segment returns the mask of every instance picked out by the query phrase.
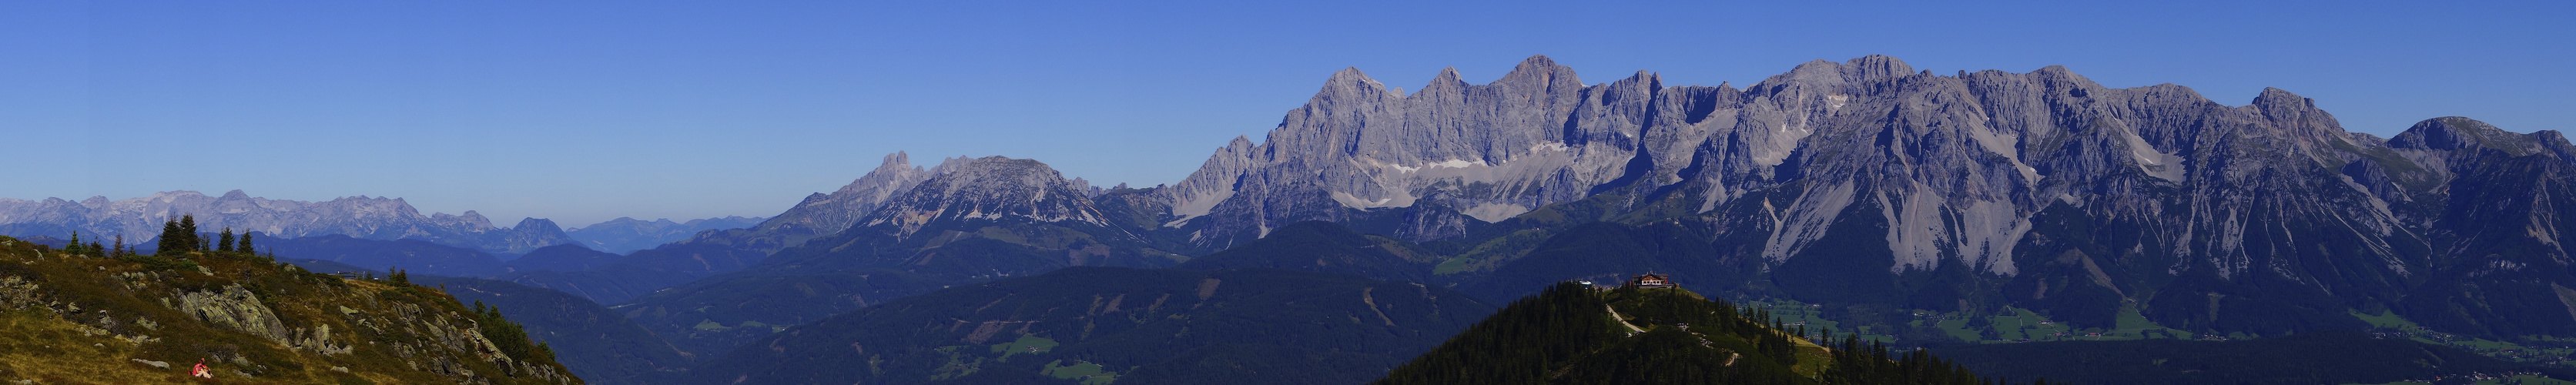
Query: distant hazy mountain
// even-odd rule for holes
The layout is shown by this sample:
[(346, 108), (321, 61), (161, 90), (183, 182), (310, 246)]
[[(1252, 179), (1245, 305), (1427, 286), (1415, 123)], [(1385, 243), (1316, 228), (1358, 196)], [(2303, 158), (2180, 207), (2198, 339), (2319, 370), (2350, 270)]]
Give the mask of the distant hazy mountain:
[(729, 216), (720, 218), (691, 219), (685, 222), (675, 222), (668, 219), (644, 221), (626, 217), (566, 230), (568, 236), (591, 249), (620, 255), (638, 250), (649, 249), (667, 243), (684, 240), (703, 231), (753, 227), (767, 218)]
[(262, 252), (275, 255), (278, 259), (308, 259), (334, 262), (375, 271), (387, 271), (397, 268), (416, 274), (465, 277), (488, 277), (505, 272), (504, 262), (489, 254), (476, 250), (443, 245), (415, 239), (387, 240), (364, 239), (334, 234), (321, 236), (286, 239), (262, 238), (256, 242)]
[(511, 281), (532, 286), (552, 288), (588, 297), (603, 303), (620, 303), (646, 293), (701, 277), (742, 269), (778, 250), (846, 229), (897, 193), (906, 190), (964, 158), (946, 160), (940, 167), (927, 169), (912, 165), (904, 152), (887, 155), (880, 166), (831, 194), (814, 193), (797, 205), (754, 226), (697, 233), (688, 239), (630, 253), (628, 258), (593, 271), (533, 273), (506, 278)]
[(0, 198), (0, 235), (67, 237), (76, 230), (88, 240), (124, 235), (129, 244), (147, 245), (161, 232), (163, 221), (194, 214), (200, 229), (212, 233), (229, 227), (238, 233), (257, 232), (288, 238), (336, 234), (366, 239), (414, 239), (501, 254), (519, 254), (544, 246), (573, 242), (553, 222), (543, 219), (527, 218), (511, 228), (497, 228), (486, 218), (471, 210), (459, 215), (437, 213), (424, 216), (400, 198), (347, 197), (321, 202), (278, 200), (251, 197), (237, 189), (215, 198), (193, 191), (163, 192), (147, 197), (111, 201), (101, 196), (75, 202), (52, 197), (39, 201)]
[(538, 249), (504, 263), (506, 269), (513, 272), (528, 271), (548, 271), (571, 272), (594, 269), (605, 266), (621, 260), (623, 256), (589, 249), (577, 244), (561, 244)]
[[(770, 327), (740, 327), (744, 325), (784, 326), (805, 323), (895, 298), (919, 294), (945, 287), (1008, 277), (1034, 275), (1069, 266), (1161, 267), (1178, 263), (1183, 255), (1154, 248), (1153, 243), (1111, 220), (1080, 187), (1044, 164), (1033, 160), (989, 157), (946, 162), (934, 176), (890, 198), (854, 228), (779, 251), (742, 270), (707, 277), (643, 296), (622, 307), (643, 324), (689, 351), (717, 352), (770, 333)], [(668, 246), (636, 255), (674, 249)]]

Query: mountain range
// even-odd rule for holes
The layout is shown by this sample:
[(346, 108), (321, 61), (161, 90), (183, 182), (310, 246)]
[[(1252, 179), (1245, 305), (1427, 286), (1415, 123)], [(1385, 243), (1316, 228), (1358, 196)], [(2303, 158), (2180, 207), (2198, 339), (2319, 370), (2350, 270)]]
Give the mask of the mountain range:
[[(924, 314), (981, 314), (990, 294), (955, 294), (1035, 281), (1060, 270), (1129, 269), (1154, 273), (1296, 270), (1351, 279), (1415, 283), (1492, 304), (1525, 297), (1557, 283), (1664, 272), (1690, 291), (1731, 300), (1810, 306), (1801, 316), (1876, 340), (1921, 346), (1984, 341), (1928, 314), (2033, 317), (2051, 325), (2130, 333), (2140, 338), (2240, 339), (2371, 327), (2387, 316), (2459, 336), (2540, 343), (2576, 334), (2576, 263), (2561, 235), (2574, 230), (2576, 147), (2555, 131), (2516, 133), (2462, 116), (2427, 119), (2388, 139), (2349, 131), (2305, 96), (2268, 88), (2243, 105), (2223, 104), (2177, 84), (2108, 88), (2060, 67), (1933, 74), (1887, 56), (1809, 62), (1751, 85), (1668, 86), (1652, 71), (1588, 85), (1570, 68), (1536, 55), (1490, 84), (1470, 84), (1448, 69), (1416, 92), (1390, 87), (1353, 68), (1338, 72), (1260, 141), (1236, 137), (1182, 181), (1148, 188), (1096, 187), (1032, 159), (959, 157), (920, 167), (899, 151), (851, 183), (742, 228), (702, 228), (626, 220), (583, 228), (620, 231), (615, 250), (697, 228), (685, 238), (625, 253), (590, 251), (554, 230), (547, 240), (479, 243), (425, 229), (476, 228), (480, 215), (421, 217), (396, 200), (350, 198), (314, 203), (178, 194), (133, 203), (0, 201), (0, 229), (42, 235), (55, 229), (116, 229), (203, 207), (201, 223), (268, 230), (245, 218), (375, 218), (462, 226), (341, 226), (338, 235), (380, 241), (405, 238), (539, 260), (465, 274), (568, 293), (608, 306), (694, 360), (696, 381), (808, 379), (771, 366), (780, 350), (876, 352), (849, 343), (895, 338), (816, 325), (920, 324)], [(844, 366), (830, 378), (917, 382), (1014, 373), (1008, 380), (1048, 381), (1060, 362), (1002, 371)], [(911, 363), (1001, 362), (1017, 353), (958, 355), (923, 340), (897, 355)], [(1152, 360), (1128, 357), (1121, 372), (1101, 356), (1059, 356), (1139, 378)], [(363, 214), (244, 214), (349, 211), (217, 208), (358, 205), (380, 208)], [(1120, 283), (1071, 280), (1059, 291), (1078, 292)], [(992, 333), (970, 333), (958, 350), (993, 344)], [(534, 218), (502, 233), (554, 228)], [(1020, 333), (1063, 343), (1064, 332)]]
[(2178, 84), (2111, 89), (2054, 65), (2027, 73), (1988, 71), (1932, 74), (1890, 57), (1870, 56), (1839, 63), (1816, 60), (1749, 86), (1667, 86), (1651, 71), (1591, 86), (1548, 58), (1534, 56), (1494, 83), (1470, 86), (1445, 70), (1417, 93), (1390, 88), (1355, 70), (1343, 70), (1259, 144), (1238, 138), (1183, 182), (1157, 191), (1170, 206), (1168, 228), (1189, 231), (1191, 241), (1212, 247), (1242, 243), (1297, 220), (1328, 220), (1413, 241), (1453, 241), (1473, 246), (1449, 260), (1450, 274), (1490, 274), (1534, 253), (1524, 246), (1588, 222), (1679, 226), (1706, 251), (1690, 274), (1730, 295), (1778, 296), (1813, 302), (1940, 310), (2017, 307), (2041, 310), (2078, 324), (2106, 325), (2125, 308), (2165, 325), (2204, 331), (2268, 334), (2362, 326), (2348, 314), (2394, 312), (2440, 328), (2481, 335), (2576, 334), (2576, 298), (2564, 241), (2564, 176), (2573, 161), (2566, 139), (2552, 130), (2520, 135), (2460, 116), (2429, 119), (2388, 140), (2348, 131), (2310, 99), (2271, 88), (2241, 106), (2222, 105)]
[(717, 218), (692, 219), (684, 222), (677, 222), (667, 219), (648, 221), (637, 220), (630, 217), (622, 217), (600, 223), (564, 230), (568, 237), (591, 249), (616, 254), (623, 254), (685, 239), (705, 231), (752, 227), (767, 218), (729, 216)]
[[(1667, 86), (1651, 71), (1590, 86), (1547, 57), (1532, 57), (1496, 82), (1471, 86), (1446, 70), (1418, 92), (1389, 88), (1355, 69), (1339, 72), (1259, 143), (1239, 137), (1180, 183), (1146, 188), (1089, 188), (1027, 159), (952, 158), (934, 167), (914, 166), (902, 152), (837, 192), (820, 193), (755, 227), (710, 232), (631, 255), (608, 267), (573, 273), (540, 272), (509, 279), (611, 302), (668, 338), (693, 351), (720, 351), (763, 334), (739, 327), (753, 322), (773, 330), (944, 287), (1079, 265), (1170, 266), (1213, 254), (1272, 256), (1199, 265), (1306, 269), (1448, 285), (1492, 302), (1517, 298), (1553, 281), (1608, 278), (1649, 269), (1679, 274), (1688, 288), (1735, 298), (1774, 298), (1833, 305), (1832, 315), (1892, 336), (1908, 333), (1899, 312), (2027, 309), (2079, 327), (2111, 328), (2128, 315), (2193, 334), (2250, 336), (2369, 327), (2352, 314), (2392, 314), (2452, 333), (2486, 337), (2576, 333), (2576, 298), (2561, 244), (2557, 176), (2569, 167), (2568, 143), (2554, 131), (2518, 134), (2458, 116), (2427, 120), (2390, 139), (2349, 132), (2307, 98), (2270, 88), (2240, 107), (2221, 104), (2179, 85), (2106, 88), (2058, 66), (2025, 73), (1990, 71), (1931, 74), (1887, 56), (1812, 62), (1749, 86)], [(1265, 235), (1318, 220), (1374, 240), (1296, 230), (1329, 256), (1282, 262)]]
[(543, 246), (573, 242), (553, 221), (529, 217), (508, 228), (499, 228), (481, 214), (469, 210), (458, 216), (442, 213), (422, 215), (401, 198), (347, 197), (318, 202), (256, 198), (236, 189), (216, 198), (193, 191), (162, 192), (151, 196), (112, 201), (100, 196), (76, 202), (51, 197), (40, 201), (0, 198), (0, 236), (68, 238), (76, 230), (92, 240), (103, 240), (123, 234), (130, 245), (149, 245), (161, 232), (163, 222), (193, 215), (200, 230), (231, 229), (237, 233), (261, 232), (264, 236), (286, 238), (328, 235), (340, 235), (368, 239), (415, 239), (498, 254), (519, 255)]

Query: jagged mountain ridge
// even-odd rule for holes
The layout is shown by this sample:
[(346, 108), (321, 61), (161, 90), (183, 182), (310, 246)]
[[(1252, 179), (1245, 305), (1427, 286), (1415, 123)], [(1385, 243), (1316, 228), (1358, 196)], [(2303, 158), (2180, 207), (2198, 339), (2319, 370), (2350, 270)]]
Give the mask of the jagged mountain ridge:
[(212, 232), (229, 227), (238, 233), (259, 232), (269, 236), (292, 238), (336, 234), (369, 239), (416, 239), (493, 253), (516, 254), (551, 245), (574, 242), (558, 227), (547, 219), (528, 218), (509, 228), (495, 227), (490, 220), (472, 210), (456, 216), (439, 212), (424, 216), (400, 198), (354, 196), (318, 202), (256, 198), (236, 189), (214, 198), (195, 191), (169, 191), (146, 197), (113, 200), (97, 196), (76, 202), (51, 197), (40, 201), (0, 198), (0, 235), (66, 237), (75, 230), (92, 239), (105, 239), (122, 233), (130, 244), (146, 245), (161, 232), (163, 220), (194, 214), (201, 230)]
[[(1993, 70), (1936, 75), (1886, 56), (1810, 62), (1747, 87), (1667, 86), (1652, 72), (1586, 86), (1569, 69), (1539, 55), (1490, 84), (1470, 85), (1446, 70), (1418, 93), (1389, 88), (1354, 69), (1341, 71), (1258, 144), (1242, 137), (1217, 150), (1198, 172), (1158, 193), (1169, 203), (1168, 226), (1211, 248), (1240, 244), (1296, 220), (1375, 221), (1369, 213), (1404, 210), (1396, 235), (1411, 240), (1489, 240), (1465, 231), (1560, 206), (1601, 215), (1571, 221), (1688, 219), (1705, 224), (1727, 258), (1754, 256), (1769, 261), (1758, 269), (1851, 276), (1855, 279), (1777, 281), (1788, 294), (1819, 301), (1904, 302), (1918, 287), (1895, 284), (1899, 275), (1958, 266), (1993, 281), (1965, 289), (2012, 293), (1992, 300), (2037, 306), (2118, 307), (2118, 302), (2047, 305), (2047, 292), (2098, 290), (2148, 304), (2157, 321), (2194, 327), (2289, 330), (2349, 324), (2346, 309), (2440, 312), (2438, 303), (2401, 304), (2401, 298), (2476, 298), (2465, 308), (2576, 309), (2560, 243), (2559, 185), (2565, 140), (2554, 133), (2512, 134), (2460, 118), (2437, 119), (2390, 140), (2349, 132), (2310, 99), (2272, 88), (2242, 106), (2222, 105), (2178, 84), (2109, 89), (2055, 65), (2021, 74)], [(2471, 185), (2544, 181), (2530, 188), (2491, 190), (2511, 208), (2452, 199)], [(2256, 325), (2226, 320), (2225, 313), (2297, 307), (2290, 324)], [(2511, 284), (2460, 279), (2467, 271), (2526, 270), (2522, 266), (2550, 266)], [(2511, 255), (2480, 259), (2478, 249), (2500, 244), (2532, 244)], [(2543, 321), (2555, 333), (2576, 332), (2576, 317)], [(1826, 287), (1801, 281), (1888, 282), (1857, 287)], [(2479, 316), (2454, 316), (2460, 324), (2489, 329)], [(2479, 292), (2502, 284), (2519, 294)], [(2224, 309), (2194, 317), (2180, 309)]]

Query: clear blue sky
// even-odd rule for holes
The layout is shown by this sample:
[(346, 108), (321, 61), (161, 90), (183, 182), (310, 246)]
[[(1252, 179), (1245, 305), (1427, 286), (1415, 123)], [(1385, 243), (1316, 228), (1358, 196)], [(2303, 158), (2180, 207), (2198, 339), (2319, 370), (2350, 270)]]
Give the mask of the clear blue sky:
[(393, 1), (80, 3), (0, 1), (0, 159), (11, 171), (0, 197), (129, 198), (167, 190), (246, 191), (258, 196), (312, 201), (355, 195), (403, 197), (425, 211), (478, 210), (505, 224), (529, 215), (576, 226), (620, 216), (676, 218), (775, 214), (812, 192), (832, 190), (867, 171), (885, 153), (907, 149), (920, 164), (956, 155), (1032, 157), (1094, 182), (1148, 185), (1177, 181), (1234, 135), (1261, 136), (1338, 69), (1354, 66), (1389, 84), (1415, 90), (1444, 67), (1456, 66), (1472, 83), (1490, 81), (1530, 54), (1547, 54), (1597, 83), (1652, 69), (1672, 84), (1752, 83), (1808, 60), (1889, 54), (1936, 73), (1996, 69), (2019, 72), (2060, 64), (2113, 88), (2176, 82), (2225, 103), (2243, 104), (2269, 85), (2314, 98), (2352, 130), (2389, 135), (2422, 118), (2464, 114), (2517, 131), (2569, 128), (2576, 118), (2576, 16), (2568, 2), (2063, 2), (1949, 4), (1785, 1), (1742, 3), (1484, 2), (1408, 3), (1298, 1), (1246, 6), (1224, 2), (757, 2)]

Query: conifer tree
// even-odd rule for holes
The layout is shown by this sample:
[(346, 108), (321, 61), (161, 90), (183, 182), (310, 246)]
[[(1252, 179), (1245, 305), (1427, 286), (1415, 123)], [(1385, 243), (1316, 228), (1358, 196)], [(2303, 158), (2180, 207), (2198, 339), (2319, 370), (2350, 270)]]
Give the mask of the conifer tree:
[(187, 242), (180, 229), (179, 223), (175, 220), (165, 220), (165, 225), (156, 245), (156, 254), (166, 256), (176, 256), (187, 248), (182, 246)]
[(65, 253), (72, 255), (80, 255), (86, 253), (82, 250), (85, 245), (81, 240), (77, 231), (73, 231), (69, 242), (63, 249)]
[(219, 234), (215, 250), (222, 252), (231, 252), (236, 251), (235, 246), (235, 234), (229, 227), (225, 227)]
[(114, 247), (111, 251), (109, 257), (113, 257), (120, 258), (126, 255), (128, 252), (127, 246), (124, 241), (122, 234), (115, 235)]
[(180, 220), (179, 226), (182, 238), (185, 242), (180, 244), (183, 250), (205, 251), (209, 249), (206, 240), (201, 236), (192, 215), (183, 215)]
[(246, 232), (241, 235), (235, 247), (236, 251), (248, 255), (258, 255), (253, 245), (253, 237), (252, 233)]

